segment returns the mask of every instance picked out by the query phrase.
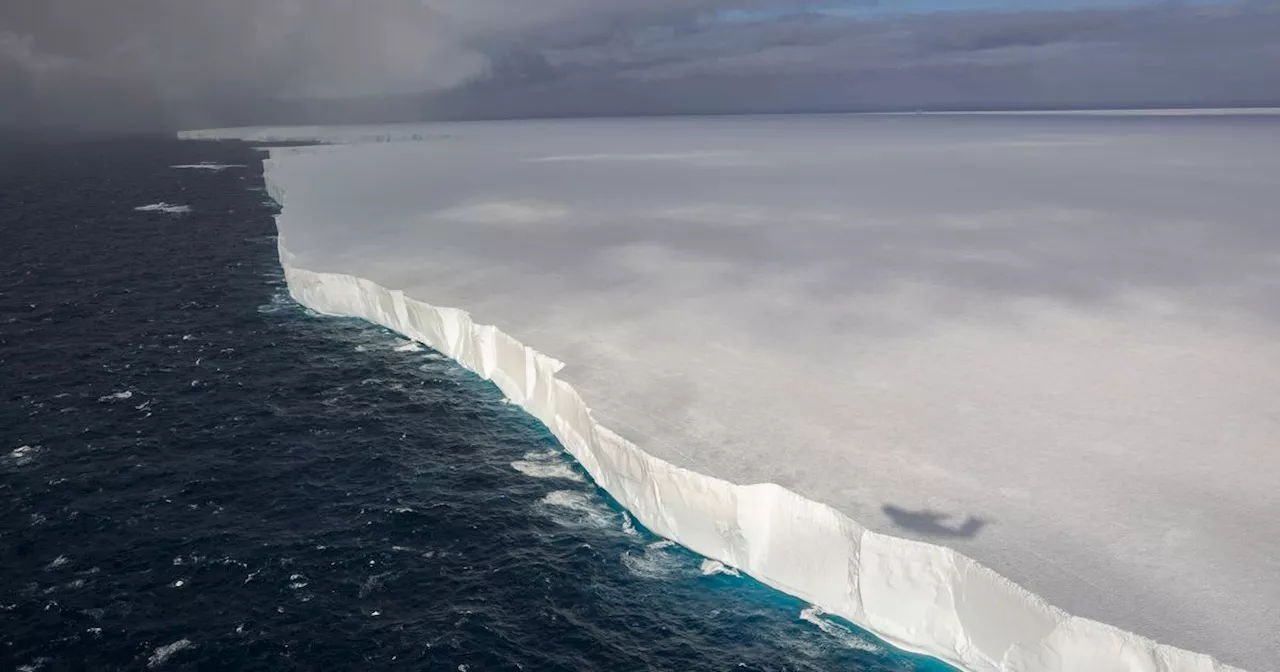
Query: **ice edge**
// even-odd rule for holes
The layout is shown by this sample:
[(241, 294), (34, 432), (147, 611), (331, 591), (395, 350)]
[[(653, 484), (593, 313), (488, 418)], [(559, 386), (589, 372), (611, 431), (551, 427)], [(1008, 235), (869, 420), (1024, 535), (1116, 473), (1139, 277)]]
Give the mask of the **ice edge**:
[[(1242, 672), (1209, 656), (1175, 648), (1099, 622), (1069, 614), (977, 562), (949, 548), (874, 532), (829, 506), (805, 498), (773, 483), (740, 485), (678, 467), (653, 456), (598, 423), (576, 390), (555, 375), (565, 365), (524, 345), (492, 325), (475, 324), (465, 309), (430, 305), (357, 276), (312, 271), (294, 266), (281, 230), (277, 247), (291, 297), (302, 305), (325, 315), (362, 318), (429, 346), (497, 386), (506, 397), (543, 423), (597, 483), (649, 530), (861, 627), (900, 649), (928, 655), (967, 671)], [(282, 188), (273, 180), (274, 158), (264, 160), (264, 179), (268, 193), (283, 209), (276, 222), (288, 212)]]

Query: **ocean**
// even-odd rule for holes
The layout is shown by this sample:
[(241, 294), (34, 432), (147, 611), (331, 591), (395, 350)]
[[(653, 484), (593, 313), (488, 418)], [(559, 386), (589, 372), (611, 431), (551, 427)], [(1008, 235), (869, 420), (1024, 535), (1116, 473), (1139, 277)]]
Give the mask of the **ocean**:
[(260, 153), (247, 144), (135, 139), (7, 144), (0, 153), (0, 669), (336, 670), (340, 669), (503, 670), (947, 670), (940, 663), (894, 650), (863, 631), (660, 539), (635, 524), (561, 449), (543, 426), (504, 400), (495, 387), (433, 352), (364, 322), (316, 316), (288, 298), (275, 247), (274, 207), (263, 190)]

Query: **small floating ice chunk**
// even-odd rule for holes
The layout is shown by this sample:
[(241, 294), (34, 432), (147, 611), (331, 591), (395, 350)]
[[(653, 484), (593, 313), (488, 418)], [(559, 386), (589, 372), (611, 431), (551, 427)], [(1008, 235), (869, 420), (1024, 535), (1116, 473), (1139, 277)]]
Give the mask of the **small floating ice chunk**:
[(135, 211), (144, 212), (161, 212), (169, 214), (183, 214), (191, 212), (191, 206), (170, 204), (165, 202), (159, 202), (134, 208)]
[(422, 349), (421, 345), (415, 342), (408, 342), (393, 348), (397, 352), (414, 352), (419, 351)]
[(169, 644), (156, 648), (148, 660), (147, 668), (155, 668), (164, 664), (174, 655), (180, 652), (194, 647), (195, 646), (188, 638), (184, 638)]
[(700, 566), (701, 575), (708, 576), (718, 574), (723, 574), (736, 577), (740, 576), (739, 570), (729, 567), (718, 561), (708, 559), (704, 559)]
[(131, 390), (125, 390), (125, 391), (109, 394), (98, 398), (98, 402), (113, 402), (126, 400), (132, 398), (133, 394)]

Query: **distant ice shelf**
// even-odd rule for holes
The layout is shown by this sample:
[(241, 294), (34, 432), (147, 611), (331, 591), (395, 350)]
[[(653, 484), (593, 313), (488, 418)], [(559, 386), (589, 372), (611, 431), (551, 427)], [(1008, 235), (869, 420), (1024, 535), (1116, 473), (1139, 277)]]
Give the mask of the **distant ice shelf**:
[(162, 201), (157, 203), (135, 207), (134, 210), (141, 212), (161, 212), (167, 214), (184, 214), (191, 211), (191, 206), (170, 204)]
[(247, 167), (240, 164), (223, 164), (215, 162), (199, 162), (201, 163), (174, 165), (170, 167), (175, 169), (196, 170), (201, 170), (213, 172), (219, 172), (230, 169), (241, 168)]
[[(487, 379), (549, 428), (599, 485), (653, 532), (850, 621), (899, 646), (972, 670), (1202, 671), (1235, 669), (1192, 648), (1262, 671), (1280, 659), (1277, 492), (1280, 379), (1280, 232), (1274, 224), (1280, 145), (1274, 122), (1238, 125), (1226, 117), (1097, 120), (925, 116), (449, 124), (431, 128), (435, 141), (273, 150), (265, 168), (268, 190), (279, 203), (280, 255), (293, 298), (320, 313), (361, 317), (430, 346)], [(401, 137), (402, 129), (367, 130), (333, 137)], [(272, 131), (295, 142), (329, 131)]]

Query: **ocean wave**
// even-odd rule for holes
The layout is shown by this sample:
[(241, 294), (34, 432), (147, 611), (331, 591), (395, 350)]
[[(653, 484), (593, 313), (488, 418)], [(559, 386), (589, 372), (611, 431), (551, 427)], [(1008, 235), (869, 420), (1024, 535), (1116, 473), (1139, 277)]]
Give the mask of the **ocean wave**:
[(117, 392), (102, 396), (98, 398), (98, 401), (104, 403), (127, 400), (133, 397), (133, 392), (129, 390), (124, 390), (126, 391)]
[(833, 637), (843, 646), (847, 648), (865, 651), (872, 653), (881, 653), (885, 650), (880, 646), (859, 635), (851, 630), (832, 621), (821, 617), (826, 613), (820, 608), (813, 605), (802, 610), (799, 615), (800, 619), (815, 625), (823, 632)]
[(193, 648), (195, 646), (188, 638), (184, 638), (170, 644), (158, 647), (154, 650), (147, 663), (147, 668), (155, 668), (163, 665), (173, 656), (181, 651)]
[(666, 539), (646, 545), (641, 551), (629, 550), (621, 554), (621, 561), (631, 574), (640, 578), (655, 580), (670, 579), (687, 570), (683, 559), (672, 550), (676, 546)]
[(539, 502), (555, 522), (568, 527), (581, 527), (586, 526), (600, 528), (612, 527), (617, 521), (616, 514), (596, 499), (582, 492), (567, 490), (556, 490), (545, 495)]
[(718, 574), (722, 574), (735, 577), (740, 577), (741, 575), (737, 569), (729, 567), (718, 561), (708, 559), (704, 559), (700, 566), (700, 571), (702, 575), (707, 576)]
[(7, 456), (12, 463), (18, 466), (22, 466), (31, 463), (40, 451), (38, 446), (23, 445), (10, 451)]
[(522, 459), (511, 462), (510, 466), (517, 471), (530, 477), (548, 479), (561, 479), (582, 482), (586, 479), (579, 473), (555, 451), (542, 451), (540, 452), (526, 452)]

